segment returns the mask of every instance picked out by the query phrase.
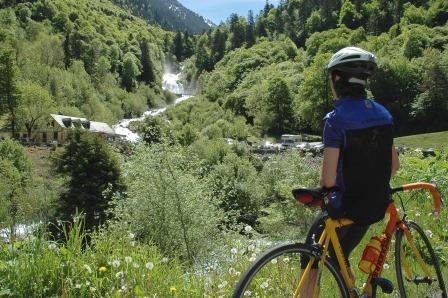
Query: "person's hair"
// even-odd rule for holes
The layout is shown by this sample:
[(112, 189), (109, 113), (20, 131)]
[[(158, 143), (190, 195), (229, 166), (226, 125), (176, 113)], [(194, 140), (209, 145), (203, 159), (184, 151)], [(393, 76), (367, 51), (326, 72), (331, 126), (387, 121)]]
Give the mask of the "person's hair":
[[(364, 85), (355, 83), (349, 83), (349, 79), (353, 77), (366, 81), (368, 76), (367, 75), (359, 74), (355, 75), (342, 72), (338, 70), (334, 70), (331, 74), (331, 79), (333, 83), (335, 91), (338, 97), (347, 96), (357, 98), (366, 97), (367, 93)], [(340, 79), (336, 81), (336, 76), (340, 76)]]

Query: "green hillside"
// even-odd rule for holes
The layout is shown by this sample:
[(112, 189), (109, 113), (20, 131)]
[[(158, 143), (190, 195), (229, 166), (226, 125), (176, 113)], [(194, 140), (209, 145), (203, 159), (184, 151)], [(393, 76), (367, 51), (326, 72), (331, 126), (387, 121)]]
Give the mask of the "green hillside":
[(444, 132), (430, 133), (400, 137), (395, 139), (395, 144), (400, 146), (404, 146), (412, 148), (431, 148), (439, 150), (448, 150), (448, 132)]

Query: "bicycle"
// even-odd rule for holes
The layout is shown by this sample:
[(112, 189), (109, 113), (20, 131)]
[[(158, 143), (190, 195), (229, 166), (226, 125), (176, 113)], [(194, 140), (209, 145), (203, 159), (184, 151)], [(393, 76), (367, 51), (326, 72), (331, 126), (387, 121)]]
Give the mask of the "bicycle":
[[(328, 216), (324, 218), (325, 227), (318, 242), (314, 244), (294, 243), (282, 244), (268, 250), (256, 259), (241, 277), (235, 289), (233, 297), (237, 298), (245, 296), (266, 297), (299, 297), (305, 285), (312, 285), (313, 297), (376, 297), (378, 286), (386, 293), (392, 293), (393, 287), (392, 282), (380, 277), (392, 242), (392, 238), (395, 233), (395, 266), (400, 297), (448, 297), (439, 263), (428, 238), (422, 228), (412, 221), (407, 220), (407, 216), (402, 199), (400, 199), (404, 215), (400, 218), (395, 203), (391, 201), (386, 212), (390, 216), (384, 232), (385, 237), (374, 270), (370, 273), (362, 290), (356, 288), (355, 283), (351, 276), (349, 267), (345, 260), (337, 234), (335, 229), (354, 223), (349, 219), (333, 219)], [(331, 189), (295, 189), (292, 194), (300, 202), (308, 206), (319, 206), (325, 213), (328, 202), (328, 195)], [(440, 194), (435, 185), (428, 183), (413, 183), (392, 189), (390, 194), (417, 189), (427, 190), (431, 193), (434, 203), (434, 215), (441, 211), (442, 201)], [(310, 276), (310, 270), (317, 261), (318, 279), (307, 281)], [(334, 249), (336, 261), (327, 254), (330, 243)], [(305, 269), (301, 269), (301, 258), (309, 260)], [(420, 287), (424, 287), (424, 292), (420, 292)]]

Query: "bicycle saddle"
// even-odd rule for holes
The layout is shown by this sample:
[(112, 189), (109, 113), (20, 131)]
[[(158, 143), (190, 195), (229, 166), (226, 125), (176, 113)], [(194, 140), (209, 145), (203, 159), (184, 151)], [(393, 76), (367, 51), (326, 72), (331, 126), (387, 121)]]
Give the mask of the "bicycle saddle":
[(335, 191), (339, 188), (336, 187), (328, 188), (321, 187), (319, 188), (300, 188), (294, 189), (293, 188), (292, 193), (295, 199), (299, 202), (307, 206), (317, 206), (321, 207), (322, 206), (324, 197), (330, 192)]

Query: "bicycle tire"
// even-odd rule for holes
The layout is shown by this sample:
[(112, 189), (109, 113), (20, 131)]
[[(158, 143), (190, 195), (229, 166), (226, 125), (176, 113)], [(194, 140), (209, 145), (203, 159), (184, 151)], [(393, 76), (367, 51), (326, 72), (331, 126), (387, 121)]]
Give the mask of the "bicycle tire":
[[(241, 277), (234, 291), (233, 298), (239, 298), (247, 296), (258, 297), (291, 297), (300, 279), (300, 275), (302, 271), (300, 265), (300, 258), (304, 256), (308, 258), (316, 257), (315, 249), (312, 246), (301, 243), (294, 243), (292, 244), (283, 244), (268, 250), (256, 259)], [(349, 297), (349, 292), (340, 273), (336, 268), (332, 260), (327, 257), (321, 272), (319, 289), (321, 297)], [(326, 283), (322, 287), (322, 281)], [(336, 293), (339, 288), (339, 294)], [(292, 273), (290, 277), (288, 273)]]
[[(395, 262), (397, 281), (401, 297), (440, 297), (447, 298), (447, 293), (440, 266), (436, 256), (428, 238), (422, 228), (412, 221), (404, 222), (411, 235), (413, 241), (416, 245), (427, 267), (431, 270), (432, 280), (429, 280), (411, 249), (403, 230), (399, 229), (396, 234), (395, 253)], [(403, 274), (408, 275), (402, 267), (403, 264), (411, 270), (414, 275), (412, 280)], [(404, 259), (402, 254), (404, 254)]]

